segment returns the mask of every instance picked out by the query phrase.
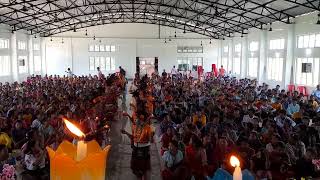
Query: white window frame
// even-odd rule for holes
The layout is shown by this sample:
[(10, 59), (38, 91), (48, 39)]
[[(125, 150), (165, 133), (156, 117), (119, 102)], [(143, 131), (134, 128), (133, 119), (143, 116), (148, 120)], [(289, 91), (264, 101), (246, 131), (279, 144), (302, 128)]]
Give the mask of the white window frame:
[(41, 56), (37, 55), (35, 55), (34, 58), (34, 71), (37, 72), (41, 72), (42, 68)]
[(0, 49), (9, 49), (9, 39), (6, 39), (0, 38)]
[(2, 55), (4, 56), (0, 56), (0, 77), (6, 76), (10, 76), (11, 72), (11, 65), (10, 56), (8, 55)]
[(25, 41), (18, 41), (18, 50), (27, 50), (27, 42)]

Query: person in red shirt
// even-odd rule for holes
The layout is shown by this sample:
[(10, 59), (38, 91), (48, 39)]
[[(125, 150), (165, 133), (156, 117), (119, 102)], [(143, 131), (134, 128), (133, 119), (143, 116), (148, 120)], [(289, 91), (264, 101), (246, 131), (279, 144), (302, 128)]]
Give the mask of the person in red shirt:
[(221, 65), (221, 68), (219, 70), (219, 74), (220, 76), (224, 76), (225, 74), (225, 68), (224, 70), (223, 65)]

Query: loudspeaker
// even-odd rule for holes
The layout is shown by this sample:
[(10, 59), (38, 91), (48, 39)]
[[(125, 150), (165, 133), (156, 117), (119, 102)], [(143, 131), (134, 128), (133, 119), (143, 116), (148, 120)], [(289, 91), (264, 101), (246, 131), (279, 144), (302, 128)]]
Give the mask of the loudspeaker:
[(136, 73), (140, 74), (140, 62), (139, 57), (136, 57)]
[(302, 73), (311, 73), (312, 71), (312, 63), (302, 63)]
[(155, 70), (156, 72), (160, 72), (158, 70), (158, 57), (155, 57), (155, 64), (154, 62)]
[(24, 59), (20, 59), (19, 62), (19, 66), (25, 66), (25, 60)]

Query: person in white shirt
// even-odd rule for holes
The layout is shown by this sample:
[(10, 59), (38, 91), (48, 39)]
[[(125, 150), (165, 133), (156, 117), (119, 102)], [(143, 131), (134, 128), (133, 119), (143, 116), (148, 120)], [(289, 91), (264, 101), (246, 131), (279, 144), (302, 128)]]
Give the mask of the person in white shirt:
[(73, 77), (74, 75), (70, 68), (68, 68), (66, 72), (68, 77)]
[(279, 113), (280, 114), (273, 119), (276, 121), (276, 125), (281, 128), (283, 128), (283, 127), (285, 123), (289, 123), (293, 128), (296, 124), (292, 119), (287, 116), (286, 115), (286, 111), (284, 110), (280, 110)]
[(98, 74), (98, 78), (101, 79), (102, 79), (104, 75), (103, 74), (100, 69), (100, 67), (97, 67)]
[(248, 114), (243, 116), (242, 124), (243, 123), (250, 123), (255, 124), (259, 122), (255, 122), (255, 119), (258, 117), (254, 116), (254, 110), (253, 109), (249, 109), (248, 112)]
[(316, 97), (316, 99), (319, 103), (320, 97), (320, 85), (317, 85), (316, 90), (313, 91), (311, 95), (314, 95), (312, 96)]
[(177, 74), (178, 73), (176, 68), (175, 67), (174, 65), (173, 68), (172, 67), (171, 72), (172, 78), (176, 78)]
[(178, 172), (179, 174), (179, 170), (178, 169), (182, 167), (183, 158), (183, 153), (179, 150), (178, 149), (178, 142), (174, 140), (172, 140), (169, 144), (169, 150), (165, 151), (162, 157), (163, 163), (164, 161), (165, 171), (170, 171), (173, 177), (179, 177)]

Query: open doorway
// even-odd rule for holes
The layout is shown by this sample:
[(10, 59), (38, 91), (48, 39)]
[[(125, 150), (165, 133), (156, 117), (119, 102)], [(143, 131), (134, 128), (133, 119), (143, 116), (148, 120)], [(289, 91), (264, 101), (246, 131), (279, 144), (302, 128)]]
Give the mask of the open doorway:
[(139, 73), (140, 76), (143, 76), (147, 74), (150, 77), (154, 72), (158, 71), (158, 58), (156, 57), (137, 57), (136, 60), (136, 72)]

